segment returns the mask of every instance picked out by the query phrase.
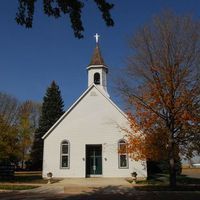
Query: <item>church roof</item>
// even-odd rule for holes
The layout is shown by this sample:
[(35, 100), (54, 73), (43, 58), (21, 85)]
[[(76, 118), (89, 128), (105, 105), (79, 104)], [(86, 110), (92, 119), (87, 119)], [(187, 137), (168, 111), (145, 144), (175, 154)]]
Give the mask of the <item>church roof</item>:
[(94, 50), (92, 58), (90, 62), (89, 66), (92, 65), (105, 65), (103, 58), (101, 54), (100, 48), (98, 44), (96, 44), (96, 46)]
[(89, 92), (92, 88), (96, 88), (99, 93), (104, 96), (107, 101), (111, 103), (111, 105), (115, 107), (125, 118), (127, 121), (127, 116), (113, 101), (103, 92), (97, 87), (96, 86), (95, 84), (91, 85), (77, 100), (57, 121), (42, 137), (42, 139), (45, 139), (59, 124), (76, 106)]

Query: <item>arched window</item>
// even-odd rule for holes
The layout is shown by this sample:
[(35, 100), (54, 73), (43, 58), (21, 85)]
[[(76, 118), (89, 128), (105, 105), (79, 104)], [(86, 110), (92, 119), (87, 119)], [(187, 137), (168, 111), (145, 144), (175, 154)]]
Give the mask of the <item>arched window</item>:
[(63, 140), (65, 141), (62, 141), (61, 146), (61, 168), (69, 168), (69, 146), (70, 146), (68, 141), (67, 140)]
[(120, 139), (122, 140), (119, 140), (118, 145), (118, 154), (119, 168), (128, 168), (128, 160), (127, 147), (127, 143), (124, 139)]
[(99, 73), (95, 73), (94, 76), (94, 84), (99, 85), (100, 83), (100, 74)]

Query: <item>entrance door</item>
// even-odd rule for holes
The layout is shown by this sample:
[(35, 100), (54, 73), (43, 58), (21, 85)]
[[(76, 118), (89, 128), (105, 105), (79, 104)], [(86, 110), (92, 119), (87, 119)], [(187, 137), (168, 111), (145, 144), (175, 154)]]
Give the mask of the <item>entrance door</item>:
[(102, 145), (86, 145), (86, 175), (87, 177), (94, 176), (102, 175)]

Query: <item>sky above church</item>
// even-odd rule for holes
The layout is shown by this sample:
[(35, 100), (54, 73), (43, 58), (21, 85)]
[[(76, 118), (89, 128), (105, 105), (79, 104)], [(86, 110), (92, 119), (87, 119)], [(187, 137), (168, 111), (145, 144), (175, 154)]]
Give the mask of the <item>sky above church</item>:
[(115, 6), (111, 13), (115, 22), (115, 26), (111, 28), (107, 27), (101, 17), (100, 13), (92, 0), (86, 1), (82, 16), (85, 30), (84, 35), (84, 39), (79, 39), (75, 38), (67, 16), (57, 19), (47, 17), (42, 13), (41, 0), (38, 0), (37, 6), (35, 12), (33, 27), (32, 29), (26, 29), (16, 24), (14, 19), (18, 4), (18, 0), (2, 0), (0, 8), (0, 91), (10, 94), (22, 101), (31, 100), (41, 102), (47, 88), (50, 84), (52, 80), (55, 80), (59, 86), (65, 103), (65, 108), (69, 107), (83, 92), (87, 87), (87, 77), (86, 68), (90, 61), (95, 45), (94, 33), (100, 33), (100, 47), (104, 59), (109, 68), (108, 85), (108, 90), (113, 100), (118, 104), (122, 105), (121, 101), (116, 93), (114, 79), (119, 70), (125, 66), (125, 60), (130, 52), (128, 45), (128, 38), (141, 26), (149, 21), (154, 16), (158, 14), (165, 9), (169, 9), (179, 14), (187, 13), (199, 18), (200, 14), (200, 0), (107, 0), (115, 4)]

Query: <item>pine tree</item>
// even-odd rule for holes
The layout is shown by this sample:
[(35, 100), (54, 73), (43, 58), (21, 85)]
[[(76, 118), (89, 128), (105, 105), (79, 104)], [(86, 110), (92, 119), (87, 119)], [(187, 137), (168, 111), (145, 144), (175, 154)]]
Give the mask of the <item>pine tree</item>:
[(62, 101), (61, 93), (57, 84), (53, 81), (50, 86), (47, 90), (45, 95), (43, 99), (42, 110), (41, 116), (39, 122), (39, 126), (35, 133), (34, 141), (31, 154), (32, 164), (32, 168), (36, 170), (40, 170), (42, 169), (43, 149), (43, 141), (42, 137), (54, 124), (61, 116), (64, 112), (63, 110), (64, 104), (63, 99)]

